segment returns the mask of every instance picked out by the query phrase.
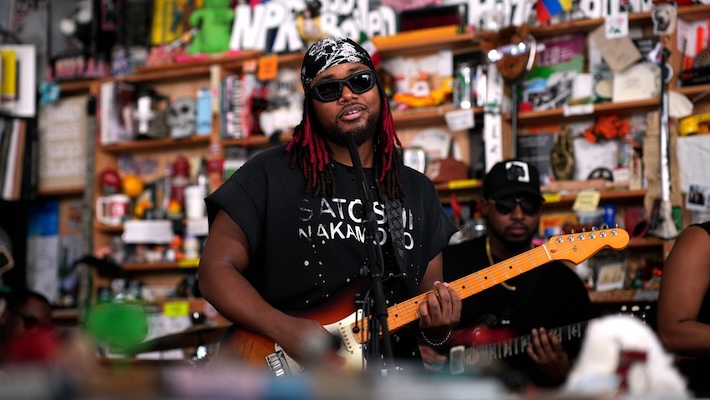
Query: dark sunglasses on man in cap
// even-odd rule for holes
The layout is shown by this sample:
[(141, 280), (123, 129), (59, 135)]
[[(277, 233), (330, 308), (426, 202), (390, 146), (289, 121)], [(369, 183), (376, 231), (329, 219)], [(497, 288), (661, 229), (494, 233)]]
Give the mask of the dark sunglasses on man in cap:
[(373, 71), (367, 70), (358, 72), (343, 79), (324, 80), (314, 85), (310, 90), (313, 97), (322, 102), (331, 102), (336, 100), (341, 97), (344, 84), (355, 94), (361, 94), (367, 92), (375, 86), (376, 82), (376, 77)]
[(524, 213), (529, 216), (534, 216), (541, 210), (542, 204), (541, 199), (531, 196), (507, 196), (499, 199), (492, 200), (498, 213), (504, 215), (510, 214), (515, 208), (519, 203), (523, 212)]

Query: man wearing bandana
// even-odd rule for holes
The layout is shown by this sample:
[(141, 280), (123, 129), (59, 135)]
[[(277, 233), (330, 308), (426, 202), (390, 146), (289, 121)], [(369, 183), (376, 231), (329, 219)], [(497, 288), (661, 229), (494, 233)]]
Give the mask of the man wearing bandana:
[[(332, 343), (330, 332), (322, 326), (335, 321), (321, 317), (338, 305), (347, 305), (348, 312), (334, 313), (340, 318), (347, 318), (358, 296), (367, 305), (371, 297), (368, 269), (385, 267), (381, 274), (386, 307), (392, 307), (426, 292), (410, 311), (417, 318), (392, 332), (389, 340), (396, 365), (386, 365), (387, 370), (422, 366), (416, 343), (443, 344), (460, 318), (461, 302), (455, 291), (442, 279), (441, 252), (456, 229), (439, 202), (439, 198), (429, 179), (403, 164), (392, 117), (382, 86), (378, 81), (372, 60), (363, 48), (349, 38), (329, 37), (314, 43), (305, 54), (300, 77), (305, 94), (303, 117), (289, 143), (261, 152), (252, 158), (206, 199), (210, 226), (210, 232), (201, 256), (199, 278), (201, 293), (222, 315), (234, 323), (219, 351), (258, 361), (266, 367), (266, 362), (256, 349), (266, 341), (265, 352), (274, 352), (273, 342), (303, 367), (316, 358), (341, 364), (343, 360), (330, 351), (324, 357), (312, 343)], [(354, 137), (367, 182), (377, 229), (374, 236), (381, 252), (374, 251), (368, 245), (362, 196), (349, 151), (347, 136)], [(377, 345), (382, 353), (388, 347)], [(389, 315), (395, 322), (398, 315)]]

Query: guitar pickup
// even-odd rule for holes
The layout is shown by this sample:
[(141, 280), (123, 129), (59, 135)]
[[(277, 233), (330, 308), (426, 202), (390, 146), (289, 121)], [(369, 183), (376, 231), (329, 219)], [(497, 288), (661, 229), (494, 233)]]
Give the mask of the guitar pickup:
[(285, 357), (285, 353), (282, 351), (277, 351), (266, 356), (265, 359), (269, 368), (274, 374), (277, 377), (281, 377), (290, 376), (291, 372)]

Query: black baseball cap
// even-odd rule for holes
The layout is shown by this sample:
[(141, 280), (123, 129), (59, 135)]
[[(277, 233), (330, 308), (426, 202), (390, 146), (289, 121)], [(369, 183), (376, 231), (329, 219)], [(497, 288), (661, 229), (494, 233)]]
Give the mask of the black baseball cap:
[(539, 172), (535, 166), (524, 161), (518, 160), (505, 160), (495, 164), (485, 176), (483, 184), (483, 197), (489, 199), (497, 199), (516, 194), (531, 194), (537, 196), (544, 201), (540, 188), (540, 183)]

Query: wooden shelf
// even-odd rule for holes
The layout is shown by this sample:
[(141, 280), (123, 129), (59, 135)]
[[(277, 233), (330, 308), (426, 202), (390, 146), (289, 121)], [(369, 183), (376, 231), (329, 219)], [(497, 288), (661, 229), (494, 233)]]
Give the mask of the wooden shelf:
[(120, 77), (114, 78), (118, 81), (134, 83), (165, 81), (180, 79), (185, 79), (191, 77), (209, 76), (211, 70), (213, 66), (219, 66), (229, 69), (240, 68), (245, 61), (254, 60), (262, 53), (257, 51), (242, 51), (237, 53), (226, 54), (177, 63), (142, 67), (136, 68), (136, 72), (132, 75), (124, 77)]
[[(644, 197), (646, 193), (646, 189), (640, 189), (636, 190), (608, 190), (600, 191), (600, 201), (636, 200)], [(553, 207), (562, 205), (566, 206), (569, 205), (571, 206), (577, 198), (578, 194), (561, 194), (559, 199), (552, 199), (548, 196), (544, 207)]]
[[(659, 98), (653, 98), (651, 99), (623, 102), (612, 102), (595, 104), (589, 108), (589, 113), (580, 114), (575, 112), (580, 108), (576, 108), (567, 115), (565, 115), (565, 108), (560, 108), (548, 110), (519, 112), (518, 116), (518, 125), (533, 124), (543, 124), (560, 123), (564, 121), (586, 119), (599, 115), (611, 113), (616, 114), (629, 114), (650, 111), (659, 107)], [(504, 114), (504, 118), (509, 121), (513, 118), (510, 114)]]
[(120, 266), (124, 271), (131, 272), (151, 272), (168, 271), (172, 272), (180, 270), (193, 270), (197, 268), (199, 260), (191, 260), (184, 262), (162, 262), (140, 263), (125, 263)]
[(710, 94), (710, 84), (701, 84), (699, 85), (694, 85), (683, 87), (679, 87), (672, 90), (676, 91), (688, 97), (692, 102), (694, 97), (702, 95), (704, 96)]
[(52, 320), (56, 322), (73, 322), (78, 321), (79, 313), (77, 309), (54, 309), (52, 312)]
[(74, 187), (72, 188), (57, 189), (43, 190), (38, 190), (37, 196), (42, 197), (68, 196), (72, 196), (72, 195), (76, 196), (84, 194), (85, 187)]
[[(592, 31), (605, 23), (605, 18), (593, 18), (589, 19), (585, 19), (563, 22), (550, 25), (531, 27), (531, 34), (538, 39), (555, 37), (568, 34), (577, 33), (588, 33)], [(643, 12), (639, 13), (628, 13), (629, 25), (636, 25), (646, 23), (652, 23), (650, 12)]]
[(614, 303), (637, 302), (643, 302), (656, 301), (658, 297), (658, 292), (651, 290), (621, 289), (617, 290), (601, 291), (590, 291), (589, 294), (592, 303)]
[(101, 145), (99, 150), (106, 153), (116, 154), (126, 152), (148, 152), (156, 150), (162, 150), (183, 148), (207, 146), (211, 138), (210, 134), (202, 136), (194, 136), (178, 139), (168, 138), (139, 140), (123, 142), (114, 144)]
[(62, 95), (83, 94), (89, 93), (91, 85), (96, 81), (92, 79), (87, 79), (85, 80), (59, 81), (60, 92)]
[(396, 35), (388, 36), (377, 36), (372, 39), (375, 46), (379, 54), (384, 57), (389, 57), (407, 54), (433, 52), (448, 48), (453, 50), (462, 51), (475, 51), (479, 49), (478, 41), (473, 32), (459, 32), (459, 27), (454, 25), (440, 27), (401, 32)]
[(634, 238), (630, 239), (628, 247), (632, 248), (651, 247), (661, 247), (666, 245), (669, 241), (660, 238), (654, 237), (648, 236), (650, 237)]
[[(392, 113), (397, 129), (406, 126), (416, 126), (437, 124), (445, 124), (445, 114), (457, 109), (453, 104), (448, 103), (439, 106), (433, 107), (412, 108), (402, 111), (393, 111)], [(473, 107), (474, 116), (482, 115), (484, 111), (482, 107)]]

